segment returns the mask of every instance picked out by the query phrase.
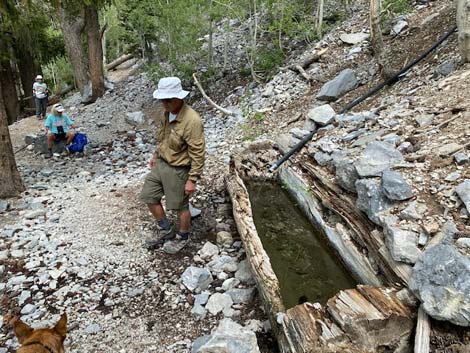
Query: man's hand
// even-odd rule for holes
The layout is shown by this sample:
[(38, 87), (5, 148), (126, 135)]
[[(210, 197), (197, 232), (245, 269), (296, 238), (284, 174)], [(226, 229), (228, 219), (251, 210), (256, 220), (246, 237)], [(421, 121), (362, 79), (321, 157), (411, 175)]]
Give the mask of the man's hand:
[(149, 162), (149, 165), (150, 169), (153, 169), (155, 164), (156, 158), (156, 156), (152, 156), (152, 157)]
[(196, 188), (196, 184), (192, 181), (191, 180), (187, 180), (185, 186), (185, 194), (190, 194), (194, 192)]

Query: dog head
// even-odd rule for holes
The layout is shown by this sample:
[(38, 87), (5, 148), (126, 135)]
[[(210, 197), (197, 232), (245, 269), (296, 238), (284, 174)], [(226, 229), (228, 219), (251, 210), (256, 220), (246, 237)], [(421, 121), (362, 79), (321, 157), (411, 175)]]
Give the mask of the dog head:
[(65, 352), (63, 344), (66, 336), (67, 317), (65, 312), (53, 328), (36, 329), (36, 331), (19, 319), (13, 322), (13, 326), (15, 334), (16, 335), (21, 346), (16, 353), (63, 353)]

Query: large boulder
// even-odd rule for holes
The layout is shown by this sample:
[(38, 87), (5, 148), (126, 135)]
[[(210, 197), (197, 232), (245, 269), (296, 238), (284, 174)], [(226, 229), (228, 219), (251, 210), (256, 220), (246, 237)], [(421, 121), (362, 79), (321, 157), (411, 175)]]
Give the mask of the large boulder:
[(422, 301), (424, 310), (431, 316), (438, 320), (450, 321), (454, 324), (467, 327), (470, 326), (470, 258), (458, 252), (454, 245), (441, 243), (426, 250), (421, 258), (414, 266), (410, 282), (410, 288), (418, 297)]
[(241, 326), (230, 319), (222, 319), (217, 328), (206, 342), (196, 350), (193, 350), (194, 353), (260, 353), (255, 333)]
[(356, 205), (359, 209), (367, 214), (369, 219), (375, 223), (381, 226), (380, 213), (390, 208), (392, 205), (385, 195), (379, 183), (373, 180), (369, 179), (356, 180), (356, 189), (358, 197), (356, 201)]
[(362, 153), (360, 158), (356, 165), (356, 170), (361, 177), (376, 176), (380, 176), (382, 172), (403, 161), (403, 155), (391, 145), (387, 143), (374, 141), (374, 142), (369, 143)]
[(354, 71), (350, 69), (345, 69), (337, 76), (332, 80), (324, 84), (317, 96), (317, 99), (325, 101), (335, 101), (346, 93), (354, 89), (358, 86), (358, 81), (356, 75)]

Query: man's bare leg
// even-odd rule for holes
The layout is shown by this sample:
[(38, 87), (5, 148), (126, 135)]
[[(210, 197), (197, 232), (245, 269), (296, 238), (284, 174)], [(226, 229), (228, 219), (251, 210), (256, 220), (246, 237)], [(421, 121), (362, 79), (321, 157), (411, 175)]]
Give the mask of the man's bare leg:
[(180, 223), (179, 226), (180, 233), (185, 233), (189, 232), (191, 221), (191, 215), (189, 209), (188, 210), (184, 210), (180, 211), (179, 218)]
[(148, 207), (150, 211), (154, 217), (157, 221), (160, 221), (166, 218), (166, 215), (162, 205), (161, 206), (161, 203), (157, 204), (147, 204)]

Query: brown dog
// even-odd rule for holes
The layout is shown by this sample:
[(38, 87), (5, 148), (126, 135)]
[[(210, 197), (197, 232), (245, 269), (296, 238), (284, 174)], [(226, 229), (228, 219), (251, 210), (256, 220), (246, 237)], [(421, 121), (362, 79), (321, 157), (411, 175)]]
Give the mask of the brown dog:
[(14, 331), (21, 346), (17, 351), (17, 353), (64, 353), (65, 351), (63, 344), (66, 336), (67, 315), (64, 313), (58, 322), (53, 328), (37, 329), (35, 330), (20, 320), (16, 320), (13, 324)]

